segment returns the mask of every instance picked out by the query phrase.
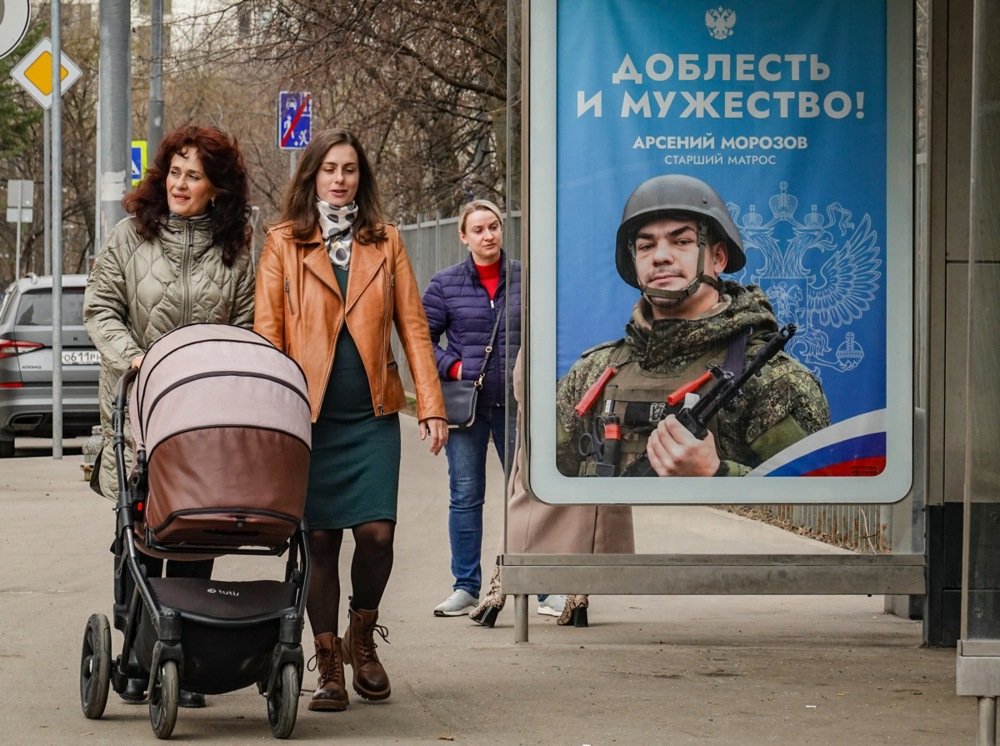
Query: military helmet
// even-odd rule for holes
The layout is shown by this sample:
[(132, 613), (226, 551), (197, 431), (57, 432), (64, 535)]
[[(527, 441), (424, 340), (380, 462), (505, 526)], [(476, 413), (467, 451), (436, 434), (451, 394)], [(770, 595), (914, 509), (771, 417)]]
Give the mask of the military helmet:
[(617, 233), (616, 248), (616, 263), (618, 272), (627, 283), (638, 288), (634, 258), (630, 246), (633, 236), (640, 226), (662, 213), (676, 211), (706, 216), (714, 222), (720, 237), (724, 237), (727, 248), (727, 263), (723, 271), (733, 272), (743, 268), (746, 260), (739, 232), (722, 200), (708, 184), (694, 177), (678, 174), (668, 174), (651, 178), (638, 186), (632, 193), (626, 203)]

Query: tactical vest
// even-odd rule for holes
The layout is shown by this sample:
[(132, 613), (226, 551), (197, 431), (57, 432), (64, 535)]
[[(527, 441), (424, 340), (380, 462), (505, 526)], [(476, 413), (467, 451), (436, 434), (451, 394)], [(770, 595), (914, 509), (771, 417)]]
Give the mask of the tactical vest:
[[(748, 335), (740, 335), (728, 346), (694, 360), (684, 367), (668, 374), (658, 374), (641, 368), (638, 361), (631, 356), (631, 346), (622, 343), (612, 355), (608, 365), (618, 370), (604, 387), (602, 395), (587, 418), (591, 430), (589, 440), (590, 444), (603, 443), (603, 448), (592, 448), (581, 463), (579, 476), (619, 476), (641, 455), (645, 453), (649, 435), (659, 422), (670, 414), (676, 414), (684, 405), (683, 399), (672, 406), (667, 403), (667, 396), (681, 387), (699, 378), (713, 365), (729, 370), (738, 375), (742, 371)], [(620, 425), (621, 438), (617, 458), (610, 463), (608, 453), (611, 449), (603, 431), (609, 414), (615, 415)], [(703, 395), (716, 383), (713, 377), (693, 392)], [(714, 416), (707, 424), (712, 433), (717, 432), (718, 416)]]

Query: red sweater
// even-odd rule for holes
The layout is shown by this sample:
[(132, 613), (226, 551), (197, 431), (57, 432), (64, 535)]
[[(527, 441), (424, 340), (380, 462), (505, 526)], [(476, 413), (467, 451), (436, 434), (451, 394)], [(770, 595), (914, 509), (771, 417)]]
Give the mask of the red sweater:
[[(496, 292), (499, 285), (501, 272), (500, 261), (499, 259), (491, 265), (484, 265), (474, 264), (478, 274), (480, 282), (487, 292), (491, 300), (495, 299)], [(461, 362), (455, 362), (449, 370), (449, 377), (454, 380), (458, 380), (460, 376)]]

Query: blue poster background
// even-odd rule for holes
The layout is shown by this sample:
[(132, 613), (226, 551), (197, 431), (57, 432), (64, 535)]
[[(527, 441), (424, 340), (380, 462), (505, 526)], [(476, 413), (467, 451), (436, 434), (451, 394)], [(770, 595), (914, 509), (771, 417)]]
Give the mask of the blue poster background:
[(780, 323), (795, 322), (799, 330), (788, 350), (821, 379), (835, 423), (886, 408), (886, 211), (886, 10), (884, 2), (816, 0), (804, 14), (793, 0), (735, 1), (722, 6), (685, 0), (579, 0), (557, 3), (557, 283), (556, 292), (557, 374), (562, 376), (585, 348), (620, 336), (639, 293), (619, 278), (614, 263), (615, 235), (627, 197), (643, 180), (662, 173), (686, 173), (709, 182), (727, 204), (744, 238), (748, 265), (731, 278), (761, 286), (771, 299)]

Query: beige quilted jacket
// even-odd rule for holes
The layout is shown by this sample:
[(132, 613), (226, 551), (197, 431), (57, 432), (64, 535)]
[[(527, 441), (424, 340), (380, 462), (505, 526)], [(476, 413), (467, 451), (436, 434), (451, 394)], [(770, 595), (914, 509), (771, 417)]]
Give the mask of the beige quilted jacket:
[(250, 328), (253, 322), (254, 274), (249, 254), (243, 254), (230, 268), (223, 265), (221, 250), (214, 245), (208, 220), (171, 217), (164, 225), (157, 239), (147, 241), (137, 234), (135, 220), (127, 218), (116, 225), (93, 266), (85, 292), (84, 321), (89, 336), (101, 354), (100, 396), (103, 443), (100, 470), (101, 492), (110, 499), (116, 500), (118, 492), (113, 453), (111, 414), (116, 384), (133, 360), (165, 333), (181, 325), (201, 322), (230, 324)]

